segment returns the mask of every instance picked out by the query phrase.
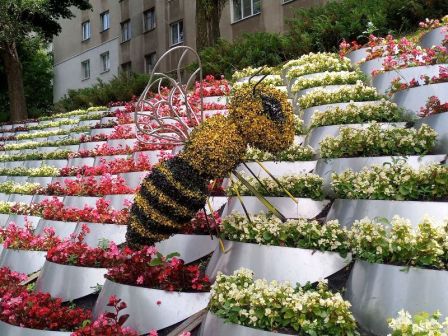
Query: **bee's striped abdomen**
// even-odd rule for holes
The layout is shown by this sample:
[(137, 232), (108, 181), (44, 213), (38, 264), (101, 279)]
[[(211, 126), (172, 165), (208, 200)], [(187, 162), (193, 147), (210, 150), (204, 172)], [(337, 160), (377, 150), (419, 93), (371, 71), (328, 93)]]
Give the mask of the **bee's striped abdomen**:
[(182, 227), (192, 219), (199, 210), (203, 208), (207, 197), (207, 189), (208, 179), (198, 174), (185, 160), (178, 156), (163, 162), (153, 168), (151, 172), (143, 181), (141, 187), (134, 200), (130, 215), (130, 221), (127, 233), (127, 241), (130, 246), (150, 245), (167, 238), (171, 235), (182, 231)]

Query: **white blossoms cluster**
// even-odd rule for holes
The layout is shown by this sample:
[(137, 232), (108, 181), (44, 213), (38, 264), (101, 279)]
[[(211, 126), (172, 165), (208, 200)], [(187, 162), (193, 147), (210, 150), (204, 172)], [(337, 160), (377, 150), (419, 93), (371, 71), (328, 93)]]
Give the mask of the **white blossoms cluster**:
[(296, 92), (305, 89), (317, 87), (331, 85), (355, 84), (359, 80), (365, 81), (365, 75), (360, 71), (352, 71), (330, 72), (326, 71), (326, 72), (320, 74), (312, 77), (300, 77), (297, 79), (292, 87), (292, 92)]
[(0, 184), (0, 191), (1, 193), (12, 194), (12, 193), (17, 194), (33, 194), (42, 187), (39, 183), (28, 183), (30, 182), (22, 183), (16, 183), (11, 180), (1, 183)]
[(434, 221), (427, 217), (420, 222), (417, 228), (413, 227), (409, 220), (395, 216), (390, 223), (385, 223), (380, 221), (372, 220), (366, 218), (355, 222), (349, 232), (349, 238), (351, 242), (353, 257), (373, 263), (393, 264), (401, 266), (430, 267), (428, 268), (447, 269), (448, 241), (447, 233), (448, 227), (448, 221), (442, 225), (438, 225)]
[(353, 85), (345, 85), (334, 91), (323, 88), (320, 88), (302, 96), (298, 100), (298, 104), (301, 109), (306, 109), (315, 106), (337, 103), (347, 103), (355, 101), (361, 102), (362, 101), (372, 101), (380, 99), (380, 97), (374, 87), (366, 86), (362, 81), (358, 81)]
[(403, 113), (403, 109), (399, 108), (396, 104), (389, 101), (383, 98), (379, 103), (368, 103), (364, 105), (359, 105), (352, 103), (343, 108), (337, 107), (324, 111), (318, 111), (313, 114), (312, 119), (311, 127), (318, 127), (331, 125), (350, 124), (362, 123), (370, 121), (385, 122), (393, 122), (402, 121), (404, 118)]
[(76, 124), (80, 121), (72, 119), (68, 119), (66, 120), (62, 120), (54, 121), (43, 124), (34, 125), (30, 126), (27, 127), (28, 130), (36, 130), (54, 127), (58, 127), (64, 125), (71, 125)]
[(324, 224), (315, 220), (299, 219), (289, 219), (285, 222), (270, 214), (261, 213), (256, 215), (251, 215), (250, 220), (244, 215), (235, 212), (224, 218), (221, 224), (221, 230), (228, 240), (268, 245), (294, 247), (314, 250), (338, 252), (345, 257), (350, 250), (347, 229), (340, 226), (338, 221), (330, 221)]
[(243, 69), (238, 71), (235, 71), (232, 76), (232, 81), (236, 81), (245, 77), (249, 77), (255, 75), (255, 74), (260, 75), (277, 75), (279, 74), (279, 70), (277, 68), (264, 66), (266, 67), (260, 67), (254, 68), (249, 66), (249, 67)]
[[(282, 79), (280, 75), (268, 75), (267, 77), (263, 79), (263, 84), (267, 85), (276, 86), (283, 86), (284, 84)], [(235, 89), (239, 87), (245, 83), (248, 83), (246, 82), (235, 82), (233, 85), (233, 89)], [(258, 81), (256, 80), (250, 81), (252, 82), (250, 83), (255, 85)]]
[(57, 168), (53, 166), (49, 166), (43, 165), (43, 166), (35, 168), (18, 167), (12, 168), (0, 168), (0, 175), (17, 176), (59, 176), (60, 174), (60, 169)]
[(409, 165), (403, 162), (398, 162), (387, 165), (375, 165), (363, 168), (361, 171), (357, 172), (350, 170), (345, 171), (339, 174), (332, 173), (332, 187), (338, 198), (355, 199), (379, 199), (402, 200), (443, 200), (448, 198), (448, 190), (447, 186), (448, 176), (448, 166), (436, 164), (432, 164), (424, 166), (419, 169), (414, 169)]
[(448, 336), (448, 317), (441, 323), (441, 313), (437, 311), (431, 315), (424, 312), (413, 316), (407, 311), (402, 310), (398, 313), (398, 317), (389, 320), (389, 326), (393, 333), (387, 335), (389, 336)]
[(18, 140), (31, 139), (42, 137), (47, 137), (57, 135), (63, 135), (71, 133), (80, 132), (90, 131), (90, 127), (86, 126), (78, 126), (68, 129), (61, 129), (49, 131), (38, 131), (31, 133), (26, 133), (18, 134), (16, 137)]
[(325, 52), (321, 52), (315, 53), (311, 52), (311, 53), (306, 54), (297, 59), (291, 60), (284, 64), (282, 68), (284, 70), (286, 70), (294, 66), (298, 66), (303, 65), (309, 63), (314, 63), (319, 62), (324, 59), (333, 59), (336, 61), (340, 60), (341, 58), (338, 54), (334, 53)]
[(321, 53), (313, 54), (303, 56), (297, 60), (288, 62), (284, 67), (284, 69), (288, 68), (286, 76), (287, 79), (291, 79), (310, 74), (323, 72), (328, 71), (333, 72), (348, 71), (352, 70), (352, 66), (351, 61), (347, 58), (341, 58), (336, 54)]
[(254, 160), (263, 161), (287, 161), (291, 162), (298, 161), (308, 161), (312, 160), (314, 153), (312, 147), (294, 144), (284, 151), (281, 152), (274, 155), (268, 152), (263, 151), (256, 148), (249, 147), (246, 153), (245, 158), (246, 161), (256, 161)]
[(269, 282), (265, 280), (254, 280), (252, 272), (246, 269), (241, 269), (228, 276), (222, 274), (218, 274), (215, 284), (212, 286), (210, 308), (213, 313), (231, 323), (275, 332), (279, 330), (287, 331), (292, 334), (310, 335), (357, 336), (355, 319), (350, 311), (350, 303), (344, 300), (339, 293), (335, 294), (328, 290), (326, 283), (320, 282), (315, 289), (300, 287), (294, 287), (286, 282)]
[(368, 156), (410, 155), (424, 155), (431, 151), (435, 145), (437, 136), (437, 132), (429, 126), (424, 123), (419, 129), (411, 128), (390, 127), (384, 128), (379, 124), (374, 122), (366, 128), (341, 127), (338, 137), (326, 137), (320, 143), (320, 153), (323, 158), (357, 157)]
[[(305, 174), (287, 175), (278, 177), (276, 182), (270, 178), (260, 178), (261, 183), (253, 177), (246, 176), (245, 178), (252, 186), (255, 189), (261, 194), (265, 196), (280, 197), (286, 197), (287, 195), (285, 189), (291, 194), (296, 197), (319, 199), (323, 198), (322, 186), (323, 180), (320, 176), (310, 173), (303, 173)], [(227, 194), (230, 196), (236, 196), (238, 192), (242, 196), (251, 196), (253, 195), (252, 191), (248, 189), (246, 185), (238, 180), (232, 183), (227, 190)]]

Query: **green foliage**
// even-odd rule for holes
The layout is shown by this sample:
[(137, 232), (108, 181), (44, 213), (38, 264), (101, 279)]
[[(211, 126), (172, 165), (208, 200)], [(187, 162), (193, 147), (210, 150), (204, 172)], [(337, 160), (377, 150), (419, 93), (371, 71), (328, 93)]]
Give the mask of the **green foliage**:
[(108, 82), (98, 81), (98, 83), (91, 87), (69, 91), (60, 101), (56, 103), (55, 110), (61, 112), (73, 110), (98, 105), (106, 105), (112, 101), (127, 101), (131, 100), (133, 96), (141, 93), (149, 81), (149, 76), (145, 74), (128, 74), (123, 72)]
[(362, 1), (356, 0), (345, 0), (341, 1), (331, 1), (324, 5), (306, 9), (299, 9), (289, 23), (290, 27), (292, 40), (303, 49), (303, 53), (314, 51), (324, 51), (335, 50), (342, 39), (350, 40), (359, 39), (366, 41), (368, 34), (373, 33), (379, 35), (384, 35), (391, 33), (400, 35), (414, 31), (418, 28), (418, 22), (428, 18), (440, 18), (448, 12), (448, 2), (444, 0), (429, 1), (425, 0), (366, 0)]
[(289, 59), (293, 58), (296, 53), (288, 36), (271, 33), (261, 32), (244, 34), (233, 42), (230, 42), (222, 39), (217, 42), (215, 46), (203, 49), (200, 55), (203, 63), (205, 73), (219, 75), (224, 74), (227, 78), (231, 78), (233, 72), (237, 70), (250, 66), (256, 67), (265, 65), (270, 66), (277, 65)]

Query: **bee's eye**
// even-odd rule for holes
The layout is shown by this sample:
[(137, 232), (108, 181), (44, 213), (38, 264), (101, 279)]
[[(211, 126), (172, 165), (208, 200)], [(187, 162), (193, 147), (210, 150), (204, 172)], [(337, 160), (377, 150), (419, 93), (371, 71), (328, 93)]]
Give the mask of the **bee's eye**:
[(269, 119), (273, 120), (274, 122), (283, 123), (285, 122), (285, 115), (284, 115), (280, 101), (272, 97), (262, 94), (261, 97), (263, 109)]

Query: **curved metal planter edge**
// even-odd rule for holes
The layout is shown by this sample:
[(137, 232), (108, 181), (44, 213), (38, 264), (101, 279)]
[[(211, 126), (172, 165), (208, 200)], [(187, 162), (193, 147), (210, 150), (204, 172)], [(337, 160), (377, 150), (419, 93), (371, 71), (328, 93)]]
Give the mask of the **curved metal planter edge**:
[(207, 307), (209, 300), (210, 293), (206, 292), (202, 293), (170, 292), (162, 290), (134, 286), (117, 283), (107, 279), (105, 283), (95, 305), (93, 314), (96, 319), (103, 311), (113, 311), (107, 306), (110, 296), (115, 295), (123, 300), (128, 306), (126, 312), (131, 315), (124, 325), (134, 328), (140, 333), (147, 333), (151, 330), (159, 330), (173, 325), (183, 320)]
[(218, 245), (212, 256), (206, 272), (209, 277), (214, 280), (218, 272), (222, 272), (225, 274), (231, 274), (240, 268), (246, 268), (251, 269), (254, 273), (255, 278), (269, 280), (288, 281), (292, 283), (299, 283), (303, 285), (308, 282), (314, 282), (325, 278), (341, 270), (351, 262), (351, 256), (341, 257), (338, 253), (332, 252), (324, 252), (307, 249), (277, 246), (272, 246), (224, 240), (225, 254)]
[(247, 327), (240, 325), (227, 322), (223, 319), (218, 317), (214, 314), (212, 312), (208, 312), (207, 316), (203, 322), (199, 331), (199, 336), (286, 336), (286, 334), (276, 333), (253, 328)]
[(73, 332), (63, 332), (57, 331), (41, 330), (33, 329), (16, 326), (0, 321), (0, 335), (3, 336), (70, 336)]
[(66, 301), (71, 301), (86, 296), (95, 292), (96, 285), (103, 285), (105, 281), (104, 275), (108, 272), (106, 268), (98, 268), (59, 264), (46, 260), (36, 283), (36, 288), (38, 291), (50, 293), (52, 297), (59, 297)]
[(391, 333), (387, 323), (387, 318), (395, 318), (400, 310), (404, 310), (414, 314), (424, 311), (429, 312), (440, 311), (443, 318), (448, 316), (448, 301), (446, 287), (448, 280), (448, 272), (435, 270), (417, 268), (380, 264), (373, 264), (363, 261), (356, 261), (349, 278), (347, 285), (346, 298), (352, 303), (352, 311), (357, 321), (363, 328), (375, 335), (381, 336)]

